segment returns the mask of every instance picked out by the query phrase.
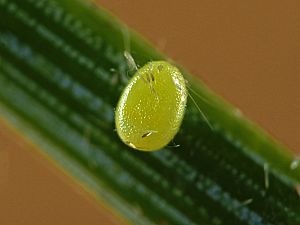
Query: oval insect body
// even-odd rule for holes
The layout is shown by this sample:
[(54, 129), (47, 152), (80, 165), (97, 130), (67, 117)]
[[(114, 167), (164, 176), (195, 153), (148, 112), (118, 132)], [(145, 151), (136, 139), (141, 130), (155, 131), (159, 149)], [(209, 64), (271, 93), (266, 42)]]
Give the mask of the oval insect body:
[(137, 71), (124, 90), (119, 100), (115, 114), (115, 120), (117, 132), (122, 141), (129, 146), (135, 149), (147, 151), (152, 151), (160, 149), (165, 146), (171, 141), (178, 131), (184, 115), (187, 98), (187, 91), (184, 78), (177, 68), (165, 61), (156, 61), (148, 63)]

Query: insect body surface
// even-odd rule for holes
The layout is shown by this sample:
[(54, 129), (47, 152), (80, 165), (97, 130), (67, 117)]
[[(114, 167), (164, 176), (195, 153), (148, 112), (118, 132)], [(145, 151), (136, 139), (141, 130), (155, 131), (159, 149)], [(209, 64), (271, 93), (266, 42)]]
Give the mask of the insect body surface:
[(146, 151), (151, 151), (158, 150), (167, 145), (174, 137), (178, 131), (184, 115), (187, 98), (187, 91), (184, 78), (178, 69), (172, 65), (164, 61), (156, 61), (148, 63), (138, 70), (129, 82), (122, 94), (118, 103), (115, 114), (115, 120), (117, 132), (122, 141), (129, 146), (135, 149)]

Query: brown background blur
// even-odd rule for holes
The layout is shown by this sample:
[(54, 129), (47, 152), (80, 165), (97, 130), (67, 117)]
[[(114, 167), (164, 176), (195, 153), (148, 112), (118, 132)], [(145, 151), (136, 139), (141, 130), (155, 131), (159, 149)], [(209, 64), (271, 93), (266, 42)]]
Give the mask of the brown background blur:
[[(300, 88), (300, 1), (260, 1), (256, 0), (234, 1), (199, 0), (179, 1), (153, 0), (98, 0), (99, 3), (110, 10), (129, 25), (144, 35), (169, 56), (186, 67), (189, 71), (198, 76), (207, 83), (210, 87), (229, 101), (240, 108), (246, 115), (259, 124), (296, 153), (300, 154), (300, 108), (299, 104)], [(105, 208), (97, 205), (84, 191), (50, 164), (41, 156), (32, 150), (33, 146), (24, 140), (11, 128), (0, 119), (0, 225), (59, 225), (120, 224), (120, 221)]]

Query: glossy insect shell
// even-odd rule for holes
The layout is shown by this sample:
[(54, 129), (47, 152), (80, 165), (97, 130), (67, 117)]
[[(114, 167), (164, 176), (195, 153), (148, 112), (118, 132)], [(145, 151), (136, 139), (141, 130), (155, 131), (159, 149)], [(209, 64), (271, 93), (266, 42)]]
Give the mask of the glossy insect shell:
[(174, 138), (180, 127), (184, 115), (187, 98), (187, 91), (184, 78), (177, 68), (165, 61), (155, 61), (148, 63), (138, 70), (129, 82), (122, 94), (118, 103), (115, 114), (115, 120), (117, 132), (122, 141), (129, 146), (135, 149), (146, 151), (151, 151), (158, 150), (165, 146)]

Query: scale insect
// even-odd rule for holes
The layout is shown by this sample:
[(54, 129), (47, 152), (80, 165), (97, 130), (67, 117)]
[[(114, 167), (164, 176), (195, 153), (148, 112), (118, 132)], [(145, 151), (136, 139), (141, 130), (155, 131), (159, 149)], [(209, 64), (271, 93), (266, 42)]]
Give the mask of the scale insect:
[[(186, 85), (186, 81), (180, 71), (173, 65), (165, 61), (153, 61), (148, 63), (139, 69), (134, 59), (130, 53), (130, 40), (128, 28), (124, 27), (122, 31), (125, 49), (124, 56), (131, 71), (136, 70), (135, 75), (130, 79), (121, 96), (117, 105), (115, 113), (115, 122), (116, 130), (121, 140), (130, 147), (138, 150), (147, 151), (153, 151), (158, 150), (166, 146), (172, 140), (179, 130), (185, 112), (187, 97), (189, 96), (208, 125), (212, 129), (208, 120), (194, 99), (189, 93), (187, 87), (195, 94), (193, 90)], [(180, 146), (175, 144), (172, 148)], [(200, 95), (195, 95), (198, 97), (202, 98)]]
[(129, 146), (137, 150), (150, 151), (158, 150), (164, 147), (174, 138), (180, 127), (185, 111), (188, 93), (186, 87), (184, 77), (176, 67), (165, 61), (152, 61), (143, 66), (142, 68), (138, 69), (125, 88), (119, 100), (115, 113), (115, 123), (117, 132), (122, 141)]

